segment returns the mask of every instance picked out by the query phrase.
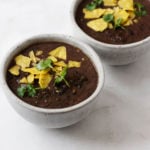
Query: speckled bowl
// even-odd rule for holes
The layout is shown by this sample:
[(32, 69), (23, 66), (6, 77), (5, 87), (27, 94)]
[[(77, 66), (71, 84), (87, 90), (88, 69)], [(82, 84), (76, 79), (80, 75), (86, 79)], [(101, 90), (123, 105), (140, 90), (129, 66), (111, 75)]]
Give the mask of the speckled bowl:
[(80, 28), (76, 22), (75, 17), (76, 10), (78, 7), (78, 6), (82, 0), (74, 0), (72, 5), (70, 13), (71, 13), (72, 28), (73, 30), (74, 36), (79, 38), (85, 42), (92, 46), (105, 62), (111, 65), (124, 65), (129, 64), (134, 62), (142, 56), (147, 52), (149, 51), (150, 43), (150, 37), (148, 37), (138, 42), (130, 43), (132, 44), (117, 45), (100, 42), (91, 37), (87, 34)]
[[(78, 122), (79, 121), (86, 117), (93, 108), (97, 99), (96, 98), (103, 86), (104, 80), (104, 73), (103, 69), (102, 64), (99, 58), (92, 48), (85, 44), (69, 36), (63, 35), (57, 35), (51, 34), (53, 35), (42, 35), (36, 36), (26, 40), (23, 42), (19, 43), (14, 47), (6, 54), (6, 58), (4, 58), (1, 70), (1, 78), (0, 78), (2, 89), (3, 89), (8, 100), (14, 109), (24, 118), (34, 124), (42, 127), (51, 128), (59, 128), (68, 126)], [(22, 50), (23, 49), (33, 44), (40, 42), (47, 42), (50, 41), (54, 41), (67, 43), (74, 46), (79, 48), (80, 49), (90, 58), (93, 63), (98, 74), (98, 81), (96, 89), (91, 96), (86, 99), (78, 104), (74, 105), (74, 106), (58, 109), (47, 109), (36, 107), (26, 103), (17, 97), (9, 88), (6, 81), (6, 74), (8, 66), (8, 65), (14, 56), (16, 54)]]

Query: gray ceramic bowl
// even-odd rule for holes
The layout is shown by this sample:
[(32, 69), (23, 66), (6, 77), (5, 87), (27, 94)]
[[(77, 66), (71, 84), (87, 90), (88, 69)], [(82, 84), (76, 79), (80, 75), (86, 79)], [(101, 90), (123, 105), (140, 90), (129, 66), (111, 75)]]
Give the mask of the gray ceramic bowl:
[[(48, 128), (59, 128), (68, 126), (73, 124), (81, 120), (88, 115), (91, 111), (96, 101), (96, 98), (103, 86), (104, 80), (104, 73), (103, 69), (102, 64), (99, 58), (92, 48), (85, 44), (69, 36), (63, 35), (39, 35), (26, 40), (23, 42), (19, 43), (9, 51), (7, 52), (6, 57), (3, 61), (1, 78), (1, 84), (4, 91), (8, 100), (14, 109), (24, 118), (32, 123), (33, 123), (40, 126)], [(79, 48), (90, 58), (93, 63), (98, 74), (98, 84), (96, 89), (91, 96), (86, 99), (80, 103), (70, 107), (58, 109), (46, 109), (33, 106), (28, 104), (24, 102), (15, 95), (13, 93), (9, 88), (6, 82), (6, 74), (8, 65), (10, 61), (14, 56), (16, 54), (22, 50), (23, 49), (29, 46), (38, 42), (47, 42), (49, 41), (54, 41), (67, 43)]]
[(106, 43), (100, 42), (91, 37), (82, 30), (77, 24), (75, 20), (75, 16), (76, 10), (78, 6), (82, 0), (74, 0), (71, 9), (71, 14), (72, 28), (75, 36), (81, 39), (92, 46), (105, 62), (111, 65), (125, 65), (134, 62), (144, 54), (149, 51), (150, 43), (150, 37), (148, 37), (138, 42), (132, 43), (131, 44), (119, 45), (108, 44)]

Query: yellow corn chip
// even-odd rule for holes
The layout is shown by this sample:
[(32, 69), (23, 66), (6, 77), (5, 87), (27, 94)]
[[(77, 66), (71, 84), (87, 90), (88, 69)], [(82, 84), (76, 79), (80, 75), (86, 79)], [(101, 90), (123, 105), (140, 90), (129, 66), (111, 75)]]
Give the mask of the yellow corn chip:
[(116, 6), (117, 2), (117, 0), (103, 0), (104, 4), (104, 6)]
[(115, 13), (114, 12), (114, 10), (110, 8), (107, 8), (104, 13), (104, 15), (111, 14)]
[(37, 62), (41, 60), (40, 58), (36, 57), (36, 60)]
[(126, 22), (128, 19), (129, 15), (125, 10), (121, 10), (120, 8), (119, 12), (115, 12), (114, 17), (115, 17), (115, 21), (116, 23), (118, 19), (122, 19), (122, 23)]
[(98, 19), (94, 20), (88, 22), (87, 25), (88, 27), (97, 32), (99, 31), (102, 32), (108, 27), (108, 23), (106, 22), (101, 18), (102, 19)]
[(39, 74), (47, 74), (50, 70), (50, 68), (48, 68), (39, 72), (41, 73)]
[(28, 83), (33, 83), (34, 79), (34, 76), (35, 75), (31, 74), (27, 76), (27, 79)]
[(134, 23), (138, 23), (138, 20), (136, 19), (133, 20)]
[(117, 13), (121, 10), (123, 10), (118, 7), (114, 7), (113, 9), (115, 14), (116, 13)]
[(64, 61), (60, 61), (55, 63), (54, 64), (54, 65), (62, 67), (66, 67), (67, 65)]
[(37, 75), (38, 74), (47, 74), (45, 73), (49, 72), (50, 68), (48, 68), (44, 70), (41, 71), (34, 67), (30, 68), (24, 68), (20, 69), (24, 72), (27, 72), (31, 74)]
[(127, 26), (134, 24), (133, 23), (131, 19), (128, 20), (122, 25)]
[(22, 67), (23, 68), (29, 67), (30, 65), (31, 59), (30, 58), (23, 55), (18, 55), (15, 59), (16, 64)]
[(81, 62), (75, 61), (69, 61), (68, 64), (68, 68), (77, 67), (78, 69), (81, 65)]
[(136, 16), (134, 12), (135, 11), (128, 11), (129, 15), (130, 20), (131, 19), (134, 19)]
[(43, 54), (43, 51), (41, 50), (36, 51), (36, 54), (34, 55), (39, 56)]
[(33, 74), (40, 74), (40, 72), (37, 68), (33, 67), (31, 68), (24, 68), (20, 69), (24, 72), (27, 72)]
[(53, 56), (49, 56), (47, 57), (53, 61), (51, 62), (57, 62), (57, 58)]
[(83, 9), (84, 17), (86, 19), (95, 19), (100, 17), (104, 14), (105, 10), (105, 9), (98, 8), (96, 9), (95, 9), (91, 11), (87, 10), (88, 9)]
[(109, 29), (113, 29), (113, 27), (112, 23), (109, 23), (108, 26)]
[(43, 89), (48, 87), (49, 84), (52, 79), (52, 76), (51, 75), (47, 73), (48, 74), (40, 74), (39, 80), (39, 84), (42, 89), (43, 87)]
[(28, 82), (26, 77), (24, 77), (18, 82), (27, 84)]
[(66, 60), (67, 56), (66, 51), (66, 47), (62, 46), (61, 46), (59, 47), (58, 47), (55, 49), (49, 52), (49, 55), (60, 58), (61, 59), (62, 59)]
[(18, 76), (19, 75), (19, 71), (20, 67), (17, 65), (14, 66), (9, 69), (9, 72), (13, 75)]
[(125, 10), (129, 10), (133, 11), (134, 9), (134, 4), (133, 0), (119, 0), (118, 4), (120, 8), (123, 8)]
[(37, 61), (35, 56), (33, 50), (29, 52), (29, 57), (31, 58), (32, 62), (36, 63)]
[(55, 68), (54, 66), (54, 71), (59, 72), (60, 72), (64, 69), (61, 67), (56, 66)]

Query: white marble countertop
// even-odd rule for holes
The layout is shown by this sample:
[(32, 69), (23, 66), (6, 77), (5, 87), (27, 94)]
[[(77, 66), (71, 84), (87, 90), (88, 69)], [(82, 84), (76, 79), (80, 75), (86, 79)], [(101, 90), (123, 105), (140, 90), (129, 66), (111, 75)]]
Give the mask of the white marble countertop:
[[(91, 115), (76, 125), (62, 129), (41, 129), (29, 123), (20, 117), (12, 108), (8, 103), (1, 89), (0, 100), (0, 149), (4, 150), (77, 150), (149, 150), (150, 148), (150, 58), (150, 53), (131, 65), (122, 67), (111, 67), (104, 64), (106, 77), (105, 84), (103, 91), (99, 97), (99, 100), (98, 104)], [(69, 11), (72, 0), (29, 0), (31, 1), (23, 0), (0, 0), (0, 56), (0, 62), (9, 49), (11, 47), (19, 41), (36, 34), (47, 33), (60, 33), (72, 35), (71, 22), (70, 24)]]

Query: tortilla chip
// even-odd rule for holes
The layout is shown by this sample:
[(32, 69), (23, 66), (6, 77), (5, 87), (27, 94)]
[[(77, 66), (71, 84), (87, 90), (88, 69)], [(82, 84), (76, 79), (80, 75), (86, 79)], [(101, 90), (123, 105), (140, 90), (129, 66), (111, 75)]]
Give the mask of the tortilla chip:
[(28, 83), (33, 83), (34, 81), (34, 76), (35, 75), (31, 74), (27, 76), (27, 79)]
[(60, 67), (66, 67), (67, 65), (64, 61), (60, 61), (55, 63), (53, 64)]
[(28, 82), (26, 77), (24, 77), (18, 82), (21, 83), (27, 84)]
[(43, 54), (43, 51), (41, 50), (36, 51), (36, 54), (34, 55), (39, 56)]
[(37, 69), (38, 68), (33, 67), (31, 68), (24, 68), (20, 69), (24, 72), (27, 72), (31, 74), (36, 74), (34, 75), (39, 74), (42, 72)]
[(52, 76), (51, 75), (47, 73), (48, 74), (40, 74), (39, 80), (39, 84), (42, 89), (47, 88), (49, 84), (52, 79)]
[(20, 67), (17, 65), (14, 66), (9, 69), (9, 72), (13, 75), (18, 76), (19, 75), (19, 71)]
[(78, 69), (81, 65), (81, 62), (75, 61), (69, 61), (68, 66), (68, 68), (77, 67)]
[(61, 46), (59, 47), (58, 47), (55, 49), (49, 52), (49, 55), (62, 59), (66, 60), (67, 56), (66, 51), (66, 47), (62, 46)]
[(47, 57), (53, 61), (51, 62), (55, 62), (54, 63), (58, 61), (56, 57), (52, 56)]
[(32, 62), (36, 63), (37, 61), (35, 56), (33, 50), (29, 52), (29, 57), (30, 57)]
[(19, 55), (15, 57), (15, 61), (17, 65), (21, 66), (23, 68), (29, 67), (30, 65), (31, 59), (28, 57), (23, 55)]

